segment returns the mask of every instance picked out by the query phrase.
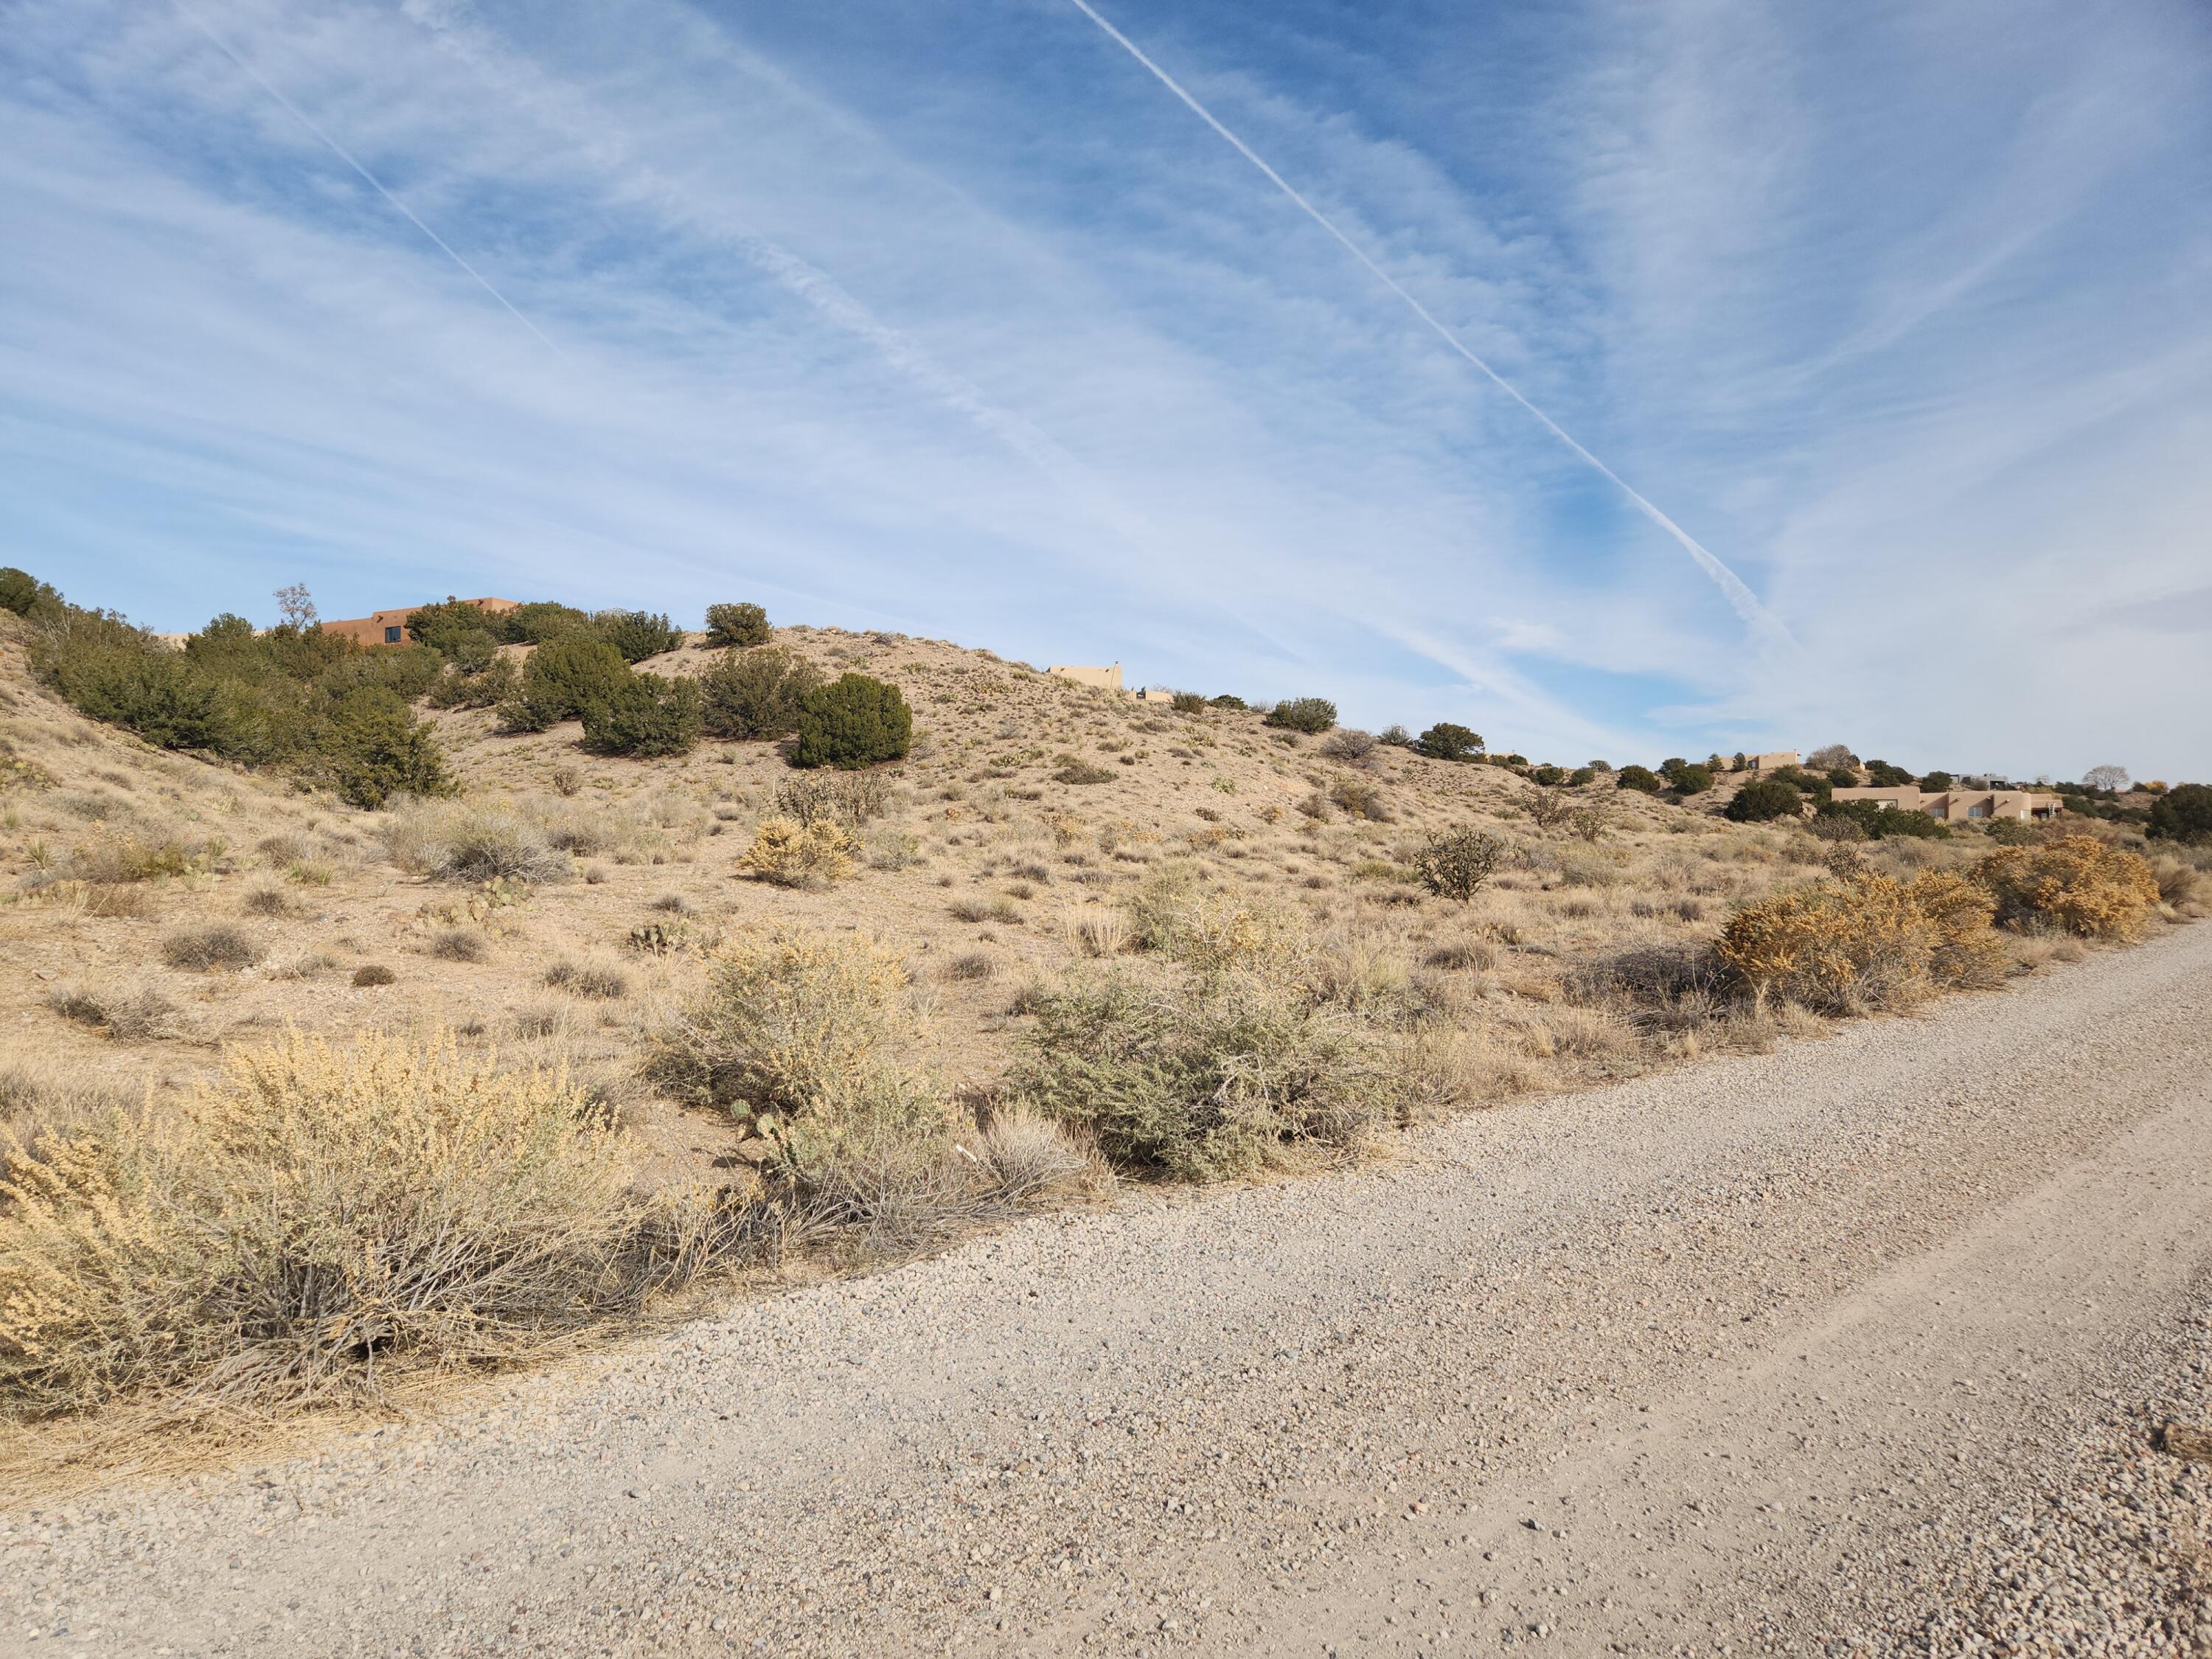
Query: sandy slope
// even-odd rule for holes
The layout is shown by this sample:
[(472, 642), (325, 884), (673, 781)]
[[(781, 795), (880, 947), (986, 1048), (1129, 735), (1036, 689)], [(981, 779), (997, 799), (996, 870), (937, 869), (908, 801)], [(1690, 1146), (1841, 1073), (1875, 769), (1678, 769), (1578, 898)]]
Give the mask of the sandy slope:
[[(1949, 1651), (2001, 1623), (2021, 1652), (2196, 1652), (2183, 1556), (2202, 1543), (2209, 1486), (2200, 1473), (2136, 1451), (2142, 1412), (2175, 1401), (2209, 1417), (2199, 1310), (2212, 1252), (2212, 928), (2198, 927), (1911, 1022), (1863, 1023), (1826, 1040), (1470, 1118), (1417, 1138), (1396, 1165), (1226, 1195), (1126, 1198), (1115, 1212), (1043, 1218), (907, 1270), (766, 1299), (579, 1370), (529, 1379), (452, 1420), (348, 1439), (321, 1457), (0, 1521), (0, 1653), (193, 1654), (594, 1652), (1452, 1653)], [(2130, 1517), (2128, 1535), (2045, 1522), (2103, 1504)], [(2038, 1595), (2035, 1572), (2072, 1573), (2079, 1595)]]

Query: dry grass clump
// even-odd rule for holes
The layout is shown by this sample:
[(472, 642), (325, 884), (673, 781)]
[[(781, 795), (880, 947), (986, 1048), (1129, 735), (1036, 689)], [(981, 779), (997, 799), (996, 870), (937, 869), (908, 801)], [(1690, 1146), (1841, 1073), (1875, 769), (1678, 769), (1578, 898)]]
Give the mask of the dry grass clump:
[(738, 867), (760, 880), (785, 887), (823, 886), (851, 874), (861, 845), (851, 829), (836, 817), (823, 817), (805, 824), (792, 817), (765, 818), (757, 828), (752, 845), (738, 861)]
[(1062, 933), (1071, 948), (1081, 955), (1092, 957), (1110, 957), (1119, 955), (1128, 945), (1132, 929), (1127, 911), (1119, 907), (1066, 911), (1061, 919)]
[(240, 908), (246, 915), (279, 918), (291, 915), (295, 908), (295, 902), (283, 889), (271, 884), (264, 884), (249, 890), (241, 900)]
[(573, 872), (568, 848), (556, 845), (543, 822), (509, 805), (455, 801), (410, 801), (393, 810), (382, 832), (392, 860), (405, 871), (440, 880), (478, 884), (500, 878), (537, 882), (562, 881)]
[(1868, 872), (1850, 880), (1786, 891), (1743, 907), (1731, 918), (1715, 948), (1720, 964), (1763, 1005), (1771, 996), (1826, 1013), (1844, 1016), (1910, 1007), (1929, 994), (1933, 983), (1932, 962), (1939, 935), (1937, 926), (1915, 902), (1902, 883)]
[(2013, 926), (2044, 923), (2081, 937), (2126, 941), (2140, 938), (2160, 896), (2157, 878), (2144, 859), (2088, 836), (2072, 836), (2044, 845), (2003, 848), (1989, 857), (1975, 870), (1975, 879), (1994, 896), (1999, 921)]
[(350, 982), (356, 988), (371, 988), (385, 987), (397, 982), (397, 974), (385, 964), (369, 963), (357, 968), (351, 976)]
[(70, 872), (75, 878), (95, 884), (117, 884), (203, 872), (221, 854), (221, 842), (195, 843), (173, 833), (163, 832), (143, 837), (132, 832), (105, 832), (70, 849)]
[(0, 1141), (0, 1414), (33, 1419), (148, 1394), (259, 1402), (373, 1392), (395, 1364), (475, 1364), (509, 1358), (639, 1299), (635, 1248), (645, 1221), (616, 1134), (559, 1073), (501, 1073), (440, 1037), (418, 1045), (370, 1033), (345, 1052), (296, 1032), (274, 1046), (233, 1052), (219, 1080), (198, 1082), (180, 1106), (111, 1116), (95, 1128)]
[(25, 1058), (0, 1062), (0, 1129), (13, 1126), (19, 1133), (74, 1127), (129, 1109), (132, 1099), (125, 1091), (104, 1079), (86, 1075), (80, 1066), (64, 1066), (57, 1061)]
[(999, 1197), (1018, 1204), (1032, 1202), (1076, 1188), (1100, 1186), (1110, 1179), (1091, 1145), (1075, 1139), (1065, 1127), (1021, 1106), (994, 1111), (978, 1138), (981, 1162), (991, 1187)]
[(863, 938), (776, 930), (726, 945), (710, 959), (708, 989), (652, 1034), (647, 1075), (678, 1099), (721, 1108), (771, 1139), (786, 1166), (811, 1176), (839, 1166), (877, 1166), (941, 1157), (955, 1120), (951, 1098), (940, 1080), (910, 1060), (921, 1035), (902, 958), (886, 945)]
[(161, 957), (169, 966), (180, 970), (206, 972), (246, 968), (259, 961), (264, 952), (259, 943), (239, 927), (227, 923), (210, 923), (175, 931), (161, 940)]
[(1073, 981), (1035, 1000), (1036, 1029), (1025, 1037), (1011, 1087), (1017, 1099), (1090, 1132), (1115, 1160), (1189, 1180), (1215, 1180), (1255, 1173), (1301, 1144), (1342, 1147), (1400, 1115), (1410, 1098), (1411, 1079), (1396, 1042), (1352, 1015), (1245, 973), (1218, 973), (1190, 984), (1147, 984), (1124, 972)]

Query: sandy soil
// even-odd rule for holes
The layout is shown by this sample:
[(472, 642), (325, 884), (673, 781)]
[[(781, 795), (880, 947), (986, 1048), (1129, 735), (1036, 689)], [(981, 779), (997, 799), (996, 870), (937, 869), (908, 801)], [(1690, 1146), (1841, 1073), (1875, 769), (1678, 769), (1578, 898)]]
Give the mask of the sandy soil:
[(0, 1519), (0, 1652), (193, 1655), (583, 1653), (1462, 1654), (1532, 1644), (1553, 1653), (2212, 1653), (2199, 1571), (2212, 1502), (2206, 1471), (2145, 1449), (2154, 1417), (2211, 1414), (2203, 1312), (2212, 1249), (2212, 929), (2194, 927), (1933, 1013), (1461, 1120), (1412, 1138), (1395, 1163), (1281, 1186), (1203, 1195), (1125, 1194), (1113, 1211), (1042, 1218), (908, 1268), (760, 1300), (586, 1364), (518, 1380), (458, 1413), (345, 1438), (315, 1455)]

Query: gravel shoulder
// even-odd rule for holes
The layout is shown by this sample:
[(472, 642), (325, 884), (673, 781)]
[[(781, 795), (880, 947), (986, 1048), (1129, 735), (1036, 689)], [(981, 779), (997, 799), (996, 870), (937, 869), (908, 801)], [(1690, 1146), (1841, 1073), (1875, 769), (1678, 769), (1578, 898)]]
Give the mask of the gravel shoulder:
[(1129, 1194), (1113, 1212), (1042, 1218), (906, 1269), (768, 1298), (502, 1391), (439, 1419), (342, 1438), (317, 1455), (0, 1519), (0, 1653), (1461, 1653), (1535, 1643), (1561, 1653), (2212, 1652), (2194, 1573), (2209, 1510), (2201, 1471), (2140, 1450), (2148, 1413), (2209, 1415), (2203, 1312), (2212, 1282), (2212, 928), (2197, 927), (1913, 1021), (1863, 1024), (1818, 1042), (1465, 1119), (1416, 1138), (1395, 1164), (1218, 1195)]

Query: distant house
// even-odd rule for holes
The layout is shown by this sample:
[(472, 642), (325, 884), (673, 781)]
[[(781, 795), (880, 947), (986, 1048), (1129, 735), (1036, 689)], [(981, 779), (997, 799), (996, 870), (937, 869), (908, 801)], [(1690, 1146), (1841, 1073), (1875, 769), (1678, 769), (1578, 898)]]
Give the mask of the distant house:
[(1133, 694), (1134, 699), (1141, 703), (1170, 703), (1176, 694), (1172, 689), (1160, 687), (1147, 686), (1139, 689)]
[(1066, 679), (1076, 684), (1093, 688), (1120, 691), (1123, 690), (1121, 666), (1118, 662), (1106, 666), (1052, 665), (1046, 670), (1048, 675)]
[[(322, 632), (346, 638), (363, 646), (397, 645), (405, 641), (405, 626), (408, 617), (423, 605), (418, 605), (376, 611), (362, 618), (321, 622)], [(520, 608), (520, 602), (495, 597), (483, 597), (460, 601), (475, 606), (489, 616), (501, 616)]]
[(1774, 751), (1768, 753), (1747, 756), (1746, 761), (1746, 769), (1754, 774), (1772, 771), (1800, 765), (1800, 751)]
[(2001, 818), (2019, 821), (2046, 821), (2055, 817), (2062, 804), (2056, 795), (2027, 791), (1954, 789), (1942, 792), (1923, 792), (1917, 784), (1890, 787), (1838, 787), (1832, 792), (1834, 800), (1870, 800), (1884, 810), (1920, 811), (1941, 821), (1955, 822)]

